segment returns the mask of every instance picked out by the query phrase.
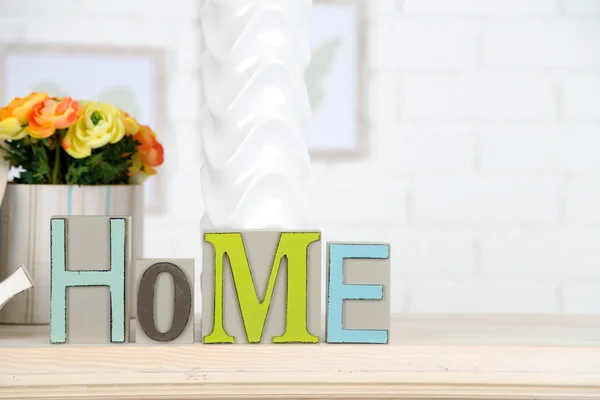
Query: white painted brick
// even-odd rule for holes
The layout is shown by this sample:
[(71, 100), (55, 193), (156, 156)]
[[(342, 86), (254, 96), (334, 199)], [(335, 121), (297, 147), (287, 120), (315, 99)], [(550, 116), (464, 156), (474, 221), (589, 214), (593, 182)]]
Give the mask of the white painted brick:
[(42, 16), (38, 17), (32, 17), (24, 26), (22, 37), (23, 41), (37, 42), (47, 44), (53, 43), (60, 44), (98, 44), (110, 46), (149, 46), (156, 47), (167, 46), (171, 43), (174, 26), (170, 24), (158, 24), (154, 21), (136, 21), (124, 16), (115, 15), (110, 17), (78, 18), (68, 19), (57, 25), (55, 19)]
[(480, 236), (481, 254), (481, 275), (488, 278), (519, 279), (530, 278), (547, 282), (560, 282), (564, 279), (579, 278), (600, 273), (600, 229), (544, 229), (542, 230), (518, 230), (485, 232)]
[(59, 3), (40, 0), (31, 0), (25, 1), (13, 0), (3, 0), (0, 4), (0, 15), (12, 16), (19, 15), (49, 15), (60, 18), (63, 17), (71, 17), (81, 9), (82, 1), (80, 0), (64, 0)]
[(163, 24), (166, 18), (193, 19), (198, 15), (200, 0), (181, 0), (169, 1), (157, 0), (135, 1), (103, 0), (101, 7), (95, 0), (63, 0), (59, 2), (51, 2), (40, 0), (19, 1), (15, 0), (3, 0), (0, 4), (0, 14), (7, 15), (48, 16), (67, 18), (71, 18), (76, 14), (78, 18), (105, 16), (123, 16), (135, 20), (158, 20)]
[(148, 19), (158, 19), (163, 21), (167, 18), (191, 19), (197, 17), (199, 13), (199, 0), (177, 0), (173, 1), (155, 0), (147, 0), (143, 1), (137, 0), (133, 1), (111, 0), (103, 0), (101, 6), (94, 0), (68, 0), (68, 1), (82, 3), (79, 7), (79, 12), (89, 15), (127, 15), (135, 18)]
[(545, 127), (541, 128), (524, 126), (498, 126), (496, 127), (482, 127), (476, 128), (480, 145), (481, 169), (485, 171), (502, 172), (506, 171), (515, 172), (541, 172), (558, 171), (558, 155), (560, 140), (560, 130), (555, 127)]
[(175, 120), (171, 130), (172, 138), (175, 142), (175, 151), (171, 153), (173, 161), (176, 165), (176, 169), (183, 171), (198, 171), (203, 163), (201, 147), (201, 132), (199, 123), (193, 122), (187, 122)]
[(600, 225), (600, 175), (596, 174), (581, 174), (572, 179), (567, 186), (566, 197), (566, 224), (574, 226), (596, 226)]
[(458, 76), (406, 76), (401, 87), (403, 93), (402, 104), (403, 117), (409, 120), (443, 120), (452, 121), (473, 120), (477, 121), (502, 120), (548, 120), (555, 117), (556, 91), (551, 81), (535, 77), (488, 74), (483, 75), (467, 74)]
[(405, 177), (407, 170), (399, 167), (400, 152), (403, 150), (399, 147), (401, 143), (397, 136), (398, 130), (397, 124), (387, 123), (384, 122), (380, 123), (371, 122), (365, 129), (365, 134), (368, 139), (368, 156), (360, 157), (353, 157), (333, 159), (327, 158), (313, 157), (312, 162), (313, 168), (318, 168), (326, 166), (330, 171), (348, 174), (352, 173), (361, 174), (380, 174), (397, 173)]
[(185, 69), (199, 69), (200, 65), (200, 57), (203, 47), (201, 36), (201, 31), (199, 23), (194, 20), (192, 23), (184, 24), (181, 29), (176, 35), (175, 47), (176, 61), (177, 67)]
[(146, 228), (158, 231), (173, 231), (179, 228), (187, 229), (191, 229), (198, 226), (197, 221), (189, 218), (174, 217), (170, 217), (166, 215), (162, 214), (149, 214), (145, 219), (145, 224)]
[(564, 127), (559, 148), (559, 153), (561, 168), (569, 172), (600, 172), (600, 158), (597, 151), (600, 147), (600, 124), (582, 124), (580, 125), (570, 125)]
[(600, 314), (600, 283), (594, 283), (599, 281), (595, 278), (593, 283), (592, 281), (586, 284), (572, 284), (566, 285), (562, 288), (564, 300), (564, 312), (568, 314), (582, 314), (595, 315)]
[(428, 282), (430, 283), (409, 284), (410, 312), (415, 313), (449, 313), (532, 314), (551, 314), (558, 312), (558, 305), (555, 286), (551, 285), (528, 283), (506, 283), (472, 282), (464, 283)]
[(402, 11), (408, 14), (429, 15), (443, 15), (454, 16), (458, 15), (477, 16), (498, 16), (551, 15), (557, 13), (557, 8), (555, 0), (456, 0), (452, 1), (444, 0), (404, 0)]
[(390, 297), (390, 310), (391, 314), (407, 313), (410, 307), (409, 302), (407, 285), (405, 283), (394, 281), (391, 282)]
[(562, 0), (562, 7), (566, 15), (570, 16), (579, 17), (596, 17), (600, 16), (600, 2), (596, 0)]
[(385, 134), (385, 165), (400, 172), (463, 172), (471, 170), (473, 166), (473, 147), (471, 131), (471, 127), (460, 125), (404, 125), (388, 129)]
[(406, 183), (392, 175), (359, 173), (355, 174), (342, 172), (336, 173), (323, 173), (313, 170), (306, 182), (306, 188), (314, 222), (319, 224), (328, 222), (345, 223), (402, 223), (406, 217)]
[(164, 218), (158, 218), (150, 216), (146, 216), (144, 222), (144, 257), (151, 258), (170, 257), (173, 253), (173, 244), (171, 235), (172, 231), (167, 224), (165, 224)]
[(397, 229), (393, 229), (395, 224), (391, 221), (383, 224), (376, 224), (369, 221), (362, 223), (352, 223), (352, 224), (340, 222), (314, 223), (313, 226), (321, 231), (323, 245), (327, 242), (376, 242), (396, 244), (397, 234)]
[(535, 22), (490, 24), (484, 38), (484, 48), (483, 55), (485, 64), (494, 66), (529, 67), (600, 67), (600, 25), (594, 22), (555, 21), (541, 22)]
[(374, 68), (425, 68), (429, 69), (458, 68), (468, 68), (476, 65), (477, 60), (478, 40), (481, 29), (479, 25), (461, 22), (431, 21), (416, 21), (399, 19), (384, 20), (374, 24), (369, 39), (369, 50), (371, 62)]
[(179, 169), (177, 174), (170, 175), (169, 180), (169, 185), (172, 202), (172, 211), (168, 214), (174, 218), (198, 220), (199, 222), (205, 211), (200, 181), (200, 167), (192, 170)]
[(17, 43), (21, 42), (24, 34), (25, 28), (28, 23), (27, 18), (19, 17), (13, 17), (4, 15), (0, 12), (0, 40), (5, 43)]
[(201, 76), (196, 69), (185, 69), (173, 69), (169, 74), (169, 85), (167, 89), (167, 103), (170, 118), (187, 123), (198, 123), (201, 107), (200, 93), (201, 91)]
[(200, 219), (190, 218), (190, 223), (185, 226), (179, 226), (177, 230), (172, 232), (173, 244), (172, 257), (177, 258), (195, 258), (197, 267), (201, 262), (201, 257), (202, 251), (201, 251), (203, 240), (202, 236)]
[(598, 172), (600, 168), (600, 160), (597, 150), (600, 146), (600, 124), (584, 123), (582, 124), (550, 125), (541, 127), (531, 126), (512, 126), (480, 127), (476, 128), (481, 148), (481, 166), (484, 171), (497, 172), (507, 171), (516, 173), (531, 172)]
[(474, 234), (467, 230), (446, 230), (408, 227), (400, 230), (393, 243), (392, 277), (394, 281), (410, 282), (415, 280), (450, 279), (466, 278), (472, 276), (475, 267)]
[(478, 177), (466, 176), (417, 176), (414, 188), (413, 204), (415, 221), (431, 224), (445, 224), (479, 226), (493, 225), (498, 226), (509, 226), (515, 223), (529, 224), (553, 224), (557, 222), (558, 212), (560, 183), (559, 179), (543, 177)]
[(365, 131), (368, 139), (369, 156), (361, 159), (352, 159), (337, 163), (333, 166), (343, 170), (351, 171), (355, 170), (359, 171), (372, 169), (377, 170), (387, 169), (390, 161), (397, 159), (397, 155), (400, 150), (397, 146), (396, 137), (397, 129), (394, 124), (383, 124), (379, 125), (372, 125)]
[(368, 96), (367, 117), (370, 122), (381, 123), (389, 123), (398, 119), (400, 110), (398, 105), (399, 95), (398, 93), (395, 74), (391, 73), (373, 73), (368, 80)]
[[(595, 75), (593, 76), (573, 76), (564, 82), (562, 87), (564, 108), (564, 118), (568, 121), (572, 120), (577, 121), (587, 121), (589, 120), (600, 121), (600, 76)], [(596, 43), (600, 48), (600, 40)]]
[(371, 0), (366, 2), (367, 16), (372, 19), (389, 17), (393, 15), (397, 10), (396, 4), (398, 0)]

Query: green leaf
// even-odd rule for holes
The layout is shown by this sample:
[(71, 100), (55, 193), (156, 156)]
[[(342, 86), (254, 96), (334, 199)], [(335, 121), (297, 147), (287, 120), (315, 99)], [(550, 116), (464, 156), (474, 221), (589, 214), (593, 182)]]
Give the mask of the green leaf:
[[(66, 174), (66, 183), (82, 185), (107, 184), (125, 184), (129, 183), (128, 171), (131, 166), (131, 155), (135, 150), (137, 144), (130, 136), (126, 136), (117, 143), (107, 145), (99, 149), (93, 150), (91, 156), (83, 159), (72, 159)], [(124, 153), (128, 156), (123, 157)]]
[[(133, 140), (131, 136), (126, 136), (118, 142), (93, 150), (91, 156), (81, 159), (76, 159), (67, 154), (61, 147), (57, 148), (61, 132), (59, 132), (51, 138), (33, 141), (27, 138), (15, 141), (7, 141), (0, 149), (0, 154), (14, 167), (23, 169), (19, 177), (14, 180), (18, 183), (35, 184), (47, 184), (53, 182), (52, 178), (55, 164), (59, 167), (57, 177), (60, 184), (88, 185), (123, 184), (129, 184), (128, 172), (132, 164), (131, 157), (139, 143)], [(57, 153), (60, 158), (56, 160)]]
[(326, 98), (326, 94), (324, 86), (325, 79), (329, 77), (335, 59), (342, 43), (341, 37), (335, 37), (318, 46), (314, 52), (310, 63), (305, 73), (305, 79), (310, 103), (313, 111), (318, 109)]

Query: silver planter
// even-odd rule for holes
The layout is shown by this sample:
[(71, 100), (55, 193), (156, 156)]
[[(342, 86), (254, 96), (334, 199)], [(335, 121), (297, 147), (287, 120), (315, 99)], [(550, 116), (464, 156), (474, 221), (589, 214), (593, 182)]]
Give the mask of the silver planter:
[[(49, 324), (50, 243), (49, 234), (51, 217), (59, 215), (101, 215), (132, 216), (132, 233), (129, 263), (129, 269), (135, 264), (135, 259), (143, 257), (143, 238), (144, 192), (142, 185), (79, 186), (63, 185), (30, 185), (8, 183), (0, 212), (1, 219), (0, 238), (0, 281), (4, 280), (22, 265), (27, 269), (35, 285), (33, 289), (16, 296), (0, 310), (0, 323), (19, 324)], [(127, 272), (129, 277), (129, 299), (133, 299), (132, 270)], [(134, 301), (129, 304), (131, 316), (135, 317)]]

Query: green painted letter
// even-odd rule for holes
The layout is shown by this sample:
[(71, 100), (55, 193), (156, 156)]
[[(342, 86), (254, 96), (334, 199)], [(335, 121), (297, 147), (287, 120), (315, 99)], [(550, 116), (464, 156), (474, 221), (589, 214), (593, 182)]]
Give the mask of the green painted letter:
[(307, 323), (307, 265), (308, 245), (320, 239), (320, 232), (285, 232), (281, 234), (272, 266), (264, 299), (260, 301), (257, 295), (241, 233), (205, 233), (205, 240), (215, 247), (215, 281), (214, 298), (215, 306), (213, 331), (204, 338), (204, 343), (234, 343), (234, 338), (225, 331), (223, 324), (223, 260), (226, 254), (229, 258), (234, 282), (248, 343), (260, 343), (280, 266), (283, 257), (287, 257), (287, 286), (286, 327), (284, 335), (272, 338), (274, 343), (318, 343), (319, 338), (308, 332)]

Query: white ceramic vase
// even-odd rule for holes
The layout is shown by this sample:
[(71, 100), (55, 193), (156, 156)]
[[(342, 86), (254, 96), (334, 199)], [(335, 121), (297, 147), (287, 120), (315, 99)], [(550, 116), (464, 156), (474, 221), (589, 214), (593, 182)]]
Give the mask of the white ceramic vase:
[(201, 128), (205, 163), (202, 172), (202, 186), (206, 212), (202, 224), (203, 229), (300, 229), (306, 227), (308, 219), (304, 196), (303, 181), (310, 169), (310, 159), (303, 130), (311, 114), (304, 76), (311, 57), (306, 21), (312, 0), (207, 0), (201, 10), (201, 23), (205, 48), (201, 60), (205, 100)]
[[(0, 213), (1, 222), (0, 233), (0, 281), (4, 280), (22, 265), (26, 268), (34, 284), (33, 288), (14, 297), (0, 311), (0, 323), (25, 324), (48, 324), (50, 299), (49, 289), (50, 277), (50, 241), (49, 234), (51, 217), (59, 215), (111, 215), (132, 217), (132, 235), (130, 261), (143, 257), (144, 185), (79, 186), (63, 185), (30, 185), (8, 183)], [(134, 302), (130, 302), (131, 316), (135, 316)], [(133, 285), (130, 285), (129, 295), (133, 295)], [(134, 273), (129, 273), (130, 279)]]

